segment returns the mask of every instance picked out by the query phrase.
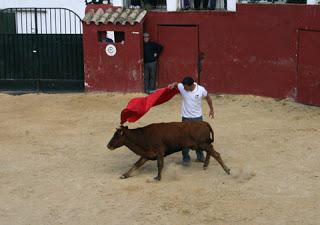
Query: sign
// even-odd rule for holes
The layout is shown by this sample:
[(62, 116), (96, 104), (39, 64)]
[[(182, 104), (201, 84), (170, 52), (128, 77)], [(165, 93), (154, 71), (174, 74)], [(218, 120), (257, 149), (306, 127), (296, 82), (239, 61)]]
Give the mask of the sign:
[(107, 55), (110, 56), (115, 56), (117, 51), (116, 47), (114, 45), (110, 44), (108, 45), (107, 45), (105, 50)]

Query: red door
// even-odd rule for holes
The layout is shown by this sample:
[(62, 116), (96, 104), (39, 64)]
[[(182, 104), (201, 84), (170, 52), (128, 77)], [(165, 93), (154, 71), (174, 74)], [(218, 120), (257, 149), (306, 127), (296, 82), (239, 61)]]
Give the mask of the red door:
[(158, 28), (158, 42), (164, 47), (161, 55), (159, 59), (158, 70), (158, 88), (164, 87), (171, 83), (176, 81), (180, 82), (184, 76), (192, 76), (197, 82), (198, 78), (198, 67), (197, 63), (198, 59), (198, 26), (169, 26), (160, 25)]
[(320, 106), (320, 32), (312, 31), (300, 31), (299, 36), (298, 68), (298, 75), (297, 96), (297, 100), (302, 103)]

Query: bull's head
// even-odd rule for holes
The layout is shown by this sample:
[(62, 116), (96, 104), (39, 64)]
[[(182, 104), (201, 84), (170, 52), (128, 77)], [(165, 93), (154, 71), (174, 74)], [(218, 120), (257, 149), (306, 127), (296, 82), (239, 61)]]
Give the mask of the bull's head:
[(121, 127), (116, 129), (116, 131), (113, 136), (109, 142), (107, 146), (109, 150), (113, 150), (120, 147), (124, 145), (125, 141), (125, 133), (128, 129), (128, 127), (121, 126)]

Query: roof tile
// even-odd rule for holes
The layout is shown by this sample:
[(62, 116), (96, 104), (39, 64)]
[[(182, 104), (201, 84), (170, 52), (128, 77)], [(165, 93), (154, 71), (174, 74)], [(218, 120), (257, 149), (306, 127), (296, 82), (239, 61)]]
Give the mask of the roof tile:
[(136, 23), (140, 23), (144, 17), (146, 15), (147, 11), (142, 9), (136, 9), (114, 8), (109, 8), (105, 10), (101, 8), (100, 8), (96, 10), (92, 9), (88, 11), (83, 19), (83, 21), (87, 24), (96, 23), (94, 24), (99, 25), (101, 23), (105, 24), (110, 23), (116, 24), (119, 23), (123, 25), (127, 24), (128, 23), (132, 25)]

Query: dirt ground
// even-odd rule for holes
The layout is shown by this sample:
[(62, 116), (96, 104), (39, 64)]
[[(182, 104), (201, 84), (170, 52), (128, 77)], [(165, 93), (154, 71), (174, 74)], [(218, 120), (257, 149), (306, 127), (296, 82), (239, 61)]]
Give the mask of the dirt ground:
[[(155, 162), (149, 162), (131, 178), (124, 180), (118, 178), (139, 158), (125, 147), (112, 151), (107, 150), (106, 145), (119, 123), (119, 114), (130, 98), (142, 94), (31, 94), (16, 96), (0, 94), (0, 225), (39, 225), (54, 224), (83, 225), (94, 224), (129, 225), (142, 224), (165, 225), (195, 224), (222, 225), (281, 225), (320, 224), (320, 108), (298, 104), (287, 100), (278, 101), (268, 98), (248, 96), (213, 96), (216, 115), (216, 120), (211, 120), (206, 116), (205, 120), (210, 122), (215, 131), (215, 147), (231, 170), (231, 175), (226, 174), (212, 157), (208, 170), (202, 170), (202, 164), (195, 162), (186, 168), (181, 165), (181, 152), (165, 158), (165, 169), (162, 182), (152, 181), (157, 171)], [(128, 125), (132, 127), (142, 126), (156, 122), (179, 121), (180, 97), (176, 96), (172, 101), (153, 109), (137, 123)], [(209, 108), (204, 104), (205, 114)], [(193, 151), (191, 157), (196, 158)]]

